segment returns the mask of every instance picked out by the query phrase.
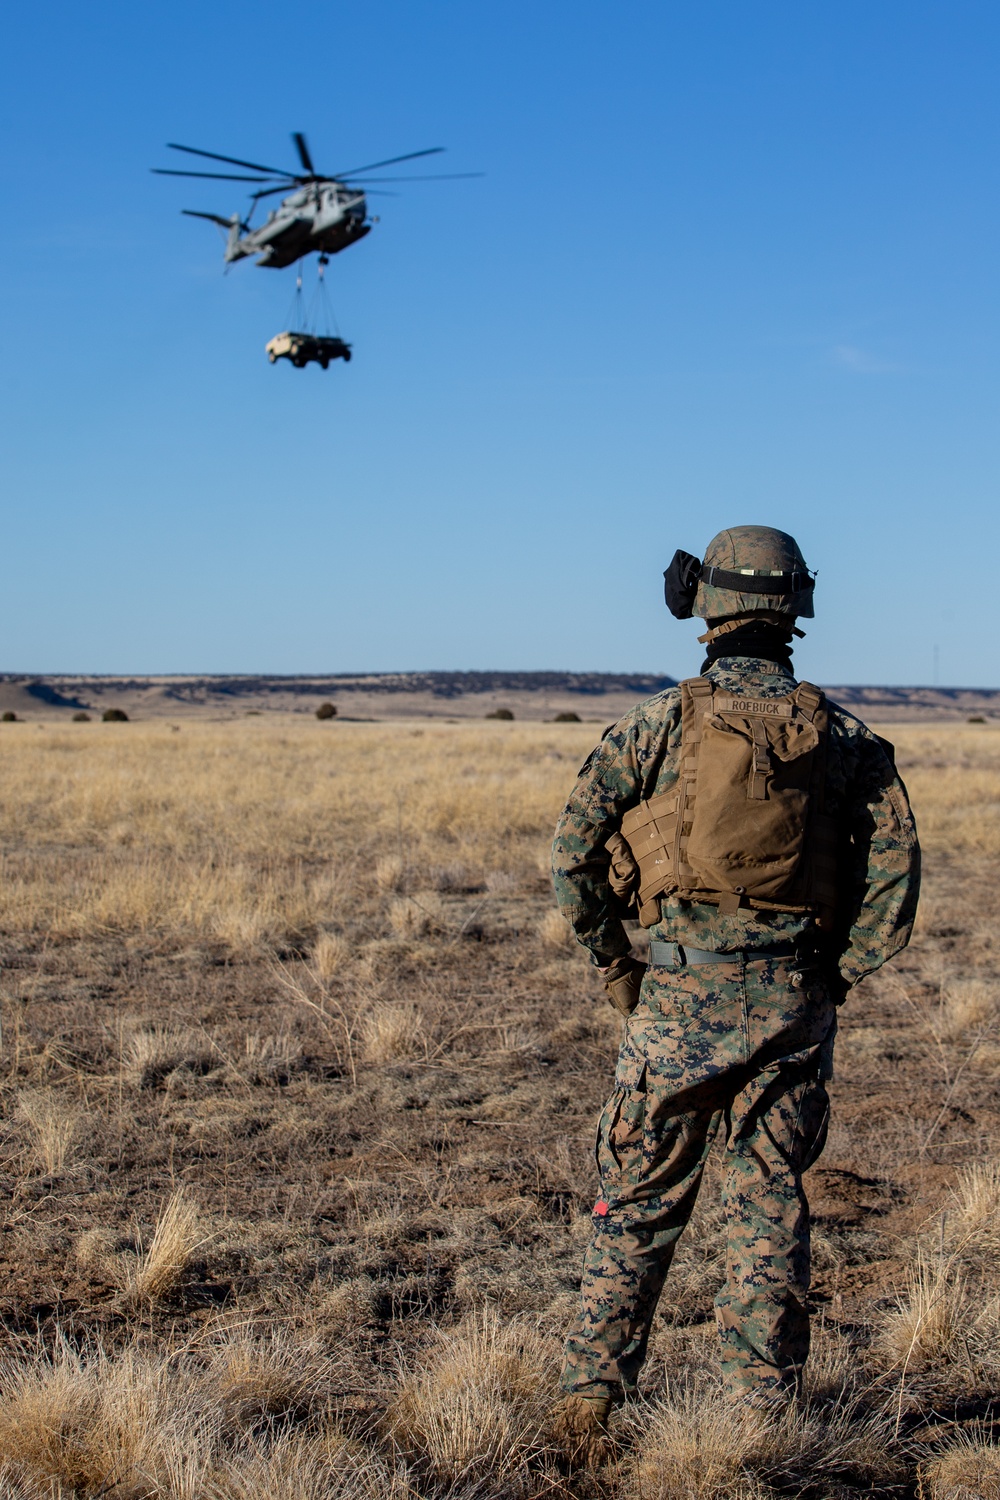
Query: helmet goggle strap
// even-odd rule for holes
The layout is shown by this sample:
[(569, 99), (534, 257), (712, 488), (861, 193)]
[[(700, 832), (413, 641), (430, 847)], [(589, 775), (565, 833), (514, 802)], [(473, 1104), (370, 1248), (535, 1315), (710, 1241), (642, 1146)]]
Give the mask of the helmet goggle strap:
[(703, 565), (700, 575), (701, 585), (743, 593), (755, 593), (777, 595), (793, 594), (811, 590), (814, 586), (815, 574), (806, 569), (792, 572), (752, 570), (753, 569), (729, 570), (710, 565)]

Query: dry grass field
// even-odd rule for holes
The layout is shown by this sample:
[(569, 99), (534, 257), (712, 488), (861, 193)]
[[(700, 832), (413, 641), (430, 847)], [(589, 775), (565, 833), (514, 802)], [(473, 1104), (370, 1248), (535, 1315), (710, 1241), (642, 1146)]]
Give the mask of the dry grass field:
[(720, 1220), (711, 1172), (660, 1309), (642, 1398), (619, 1415), (615, 1443), (583, 1464), (560, 1450), (551, 1433), (560, 1338), (571, 1309), (593, 1193), (592, 1131), (613, 1072), (619, 1024), (553, 908), (546, 866), (553, 820), (596, 731), (590, 725), (288, 723), (257, 719), (225, 724), (4, 724), (0, 936), (0, 1178), (5, 1214), (0, 1249), (0, 1499), (275, 1500), (568, 1496), (639, 1500), (758, 1500), (778, 1496), (1000, 1497), (1000, 1064), (997, 873), (1000, 868), (1000, 733), (995, 726), (892, 727), (926, 850), (926, 895), (912, 948), (852, 996), (842, 1015), (831, 1144), (810, 1178), (815, 1217), (815, 1349), (804, 1410), (778, 1427), (754, 1426), (719, 1400), (711, 1301), (721, 1274)]

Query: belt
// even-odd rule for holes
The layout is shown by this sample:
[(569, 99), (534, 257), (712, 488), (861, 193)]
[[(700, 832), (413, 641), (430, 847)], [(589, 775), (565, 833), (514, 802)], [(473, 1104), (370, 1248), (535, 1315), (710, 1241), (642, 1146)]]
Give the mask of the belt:
[(726, 953), (695, 948), (677, 943), (651, 940), (649, 946), (649, 961), (651, 965), (675, 968), (687, 965), (738, 963), (742, 960), (758, 960), (794, 957), (799, 955), (799, 945), (790, 941), (765, 950), (741, 950)]

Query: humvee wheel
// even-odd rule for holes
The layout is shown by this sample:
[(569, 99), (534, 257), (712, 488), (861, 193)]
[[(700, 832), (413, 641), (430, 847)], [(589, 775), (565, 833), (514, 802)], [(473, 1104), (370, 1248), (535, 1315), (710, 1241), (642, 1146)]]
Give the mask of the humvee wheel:
[(343, 357), (345, 362), (350, 362), (352, 355), (350, 350), (344, 351)]

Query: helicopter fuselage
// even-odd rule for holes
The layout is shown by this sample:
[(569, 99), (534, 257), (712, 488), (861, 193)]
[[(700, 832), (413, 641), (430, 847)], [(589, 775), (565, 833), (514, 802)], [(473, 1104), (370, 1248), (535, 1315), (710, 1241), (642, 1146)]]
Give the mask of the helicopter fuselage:
[(251, 256), (257, 256), (256, 265), (284, 268), (313, 252), (332, 256), (370, 233), (364, 194), (338, 181), (321, 179), (304, 185), (286, 197), (261, 226), (240, 234), (238, 222), (233, 225), (224, 256), (227, 263)]

